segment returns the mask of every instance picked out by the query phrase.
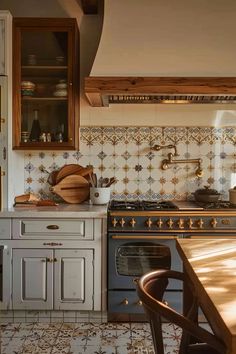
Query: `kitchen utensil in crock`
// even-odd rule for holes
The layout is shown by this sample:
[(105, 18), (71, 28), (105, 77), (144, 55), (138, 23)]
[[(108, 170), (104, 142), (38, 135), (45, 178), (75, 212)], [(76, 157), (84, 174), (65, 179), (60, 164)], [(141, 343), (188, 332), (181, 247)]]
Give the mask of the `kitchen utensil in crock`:
[(84, 177), (77, 175), (70, 175), (62, 179), (58, 184), (50, 188), (50, 191), (57, 194), (58, 195), (65, 201), (69, 203), (75, 204), (78, 203), (78, 204), (88, 199), (89, 195), (89, 183)]
[(212, 202), (217, 202), (220, 198), (221, 194), (216, 190), (214, 189), (210, 189), (210, 187), (208, 186), (204, 186), (204, 188), (196, 190), (193, 194), (195, 198), (196, 201), (201, 202), (207, 203)]

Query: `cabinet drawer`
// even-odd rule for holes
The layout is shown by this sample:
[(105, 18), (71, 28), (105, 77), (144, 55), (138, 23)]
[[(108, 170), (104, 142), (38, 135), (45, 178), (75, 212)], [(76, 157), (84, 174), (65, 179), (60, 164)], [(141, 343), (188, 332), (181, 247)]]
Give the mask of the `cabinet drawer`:
[(11, 237), (11, 220), (9, 219), (0, 219), (0, 239), (10, 239)]
[(55, 239), (70, 239), (93, 240), (93, 219), (29, 219), (15, 219), (13, 222), (13, 239), (45, 239), (49, 238), (51, 239), (55, 237)]

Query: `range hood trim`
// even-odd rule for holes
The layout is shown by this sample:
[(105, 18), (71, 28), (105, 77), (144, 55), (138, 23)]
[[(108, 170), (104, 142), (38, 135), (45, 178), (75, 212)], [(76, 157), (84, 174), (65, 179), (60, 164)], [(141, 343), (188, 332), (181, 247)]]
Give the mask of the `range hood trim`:
[[(109, 106), (109, 96), (129, 96), (129, 98), (140, 96), (153, 96), (168, 95), (171, 101), (175, 95), (205, 96), (213, 96), (213, 103), (236, 103), (235, 100), (230, 101), (228, 96), (236, 96), (236, 77), (130, 77), (132, 76), (126, 77), (95, 76), (85, 77), (85, 94), (92, 107), (104, 107)], [(135, 99), (133, 103), (154, 103), (152, 102), (145, 101), (135, 102)], [(214, 99), (214, 96), (221, 96), (219, 102)], [(125, 100), (121, 103), (131, 103), (130, 100)], [(200, 101), (192, 102), (201, 104), (206, 102)], [(161, 103), (157, 101), (156, 103)]]

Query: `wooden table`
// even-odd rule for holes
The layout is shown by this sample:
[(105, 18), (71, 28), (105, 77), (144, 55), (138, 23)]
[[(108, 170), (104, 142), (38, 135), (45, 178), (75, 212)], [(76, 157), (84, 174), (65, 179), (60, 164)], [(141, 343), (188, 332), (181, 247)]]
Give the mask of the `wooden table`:
[(177, 249), (183, 261), (184, 269), (188, 276), (191, 280), (196, 290), (202, 309), (214, 332), (227, 344), (228, 354), (236, 354), (236, 239), (220, 239), (216, 240), (210, 239), (177, 239)]

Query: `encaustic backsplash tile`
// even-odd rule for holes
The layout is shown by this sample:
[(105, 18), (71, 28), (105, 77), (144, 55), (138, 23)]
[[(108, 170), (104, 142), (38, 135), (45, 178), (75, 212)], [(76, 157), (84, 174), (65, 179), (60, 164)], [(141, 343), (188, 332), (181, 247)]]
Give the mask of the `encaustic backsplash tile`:
[[(25, 162), (24, 166), (25, 176), (25, 190), (47, 196), (49, 192), (47, 181), (48, 173), (70, 163), (94, 166), (94, 171), (100, 177), (116, 177), (117, 183), (112, 186), (112, 197), (122, 199), (132, 198), (149, 199), (181, 199), (191, 198), (191, 194), (195, 189), (207, 184), (223, 192), (224, 198), (228, 198), (227, 191), (232, 185), (236, 169), (236, 127), (224, 127), (220, 128), (210, 127), (144, 127), (126, 127), (122, 126), (110, 127), (93, 126), (93, 127), (80, 127), (80, 151), (66, 151), (25, 153)], [(203, 178), (199, 178), (195, 176), (196, 164), (171, 164), (167, 170), (161, 170), (162, 160), (167, 158), (167, 154), (175, 150), (166, 148), (156, 152), (152, 148), (154, 144), (165, 145), (177, 145), (178, 159), (202, 158)]]

